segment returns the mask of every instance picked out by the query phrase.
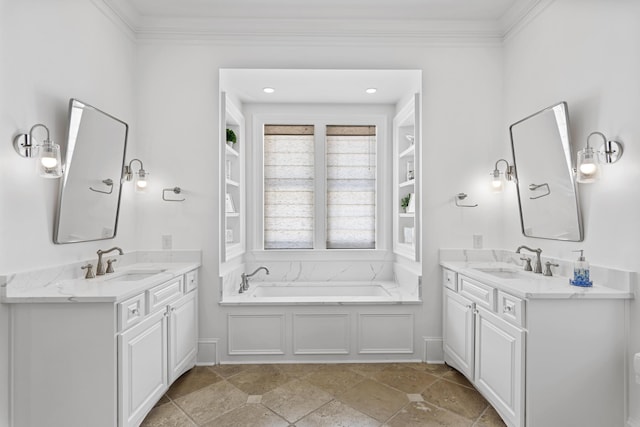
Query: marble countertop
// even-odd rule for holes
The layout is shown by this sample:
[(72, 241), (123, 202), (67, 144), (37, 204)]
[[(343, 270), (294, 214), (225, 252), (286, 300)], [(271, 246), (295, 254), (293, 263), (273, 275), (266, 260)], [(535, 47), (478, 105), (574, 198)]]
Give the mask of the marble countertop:
[[(451, 261), (441, 261), (440, 265), (465, 276), (493, 286), (497, 289), (521, 298), (535, 299), (634, 299), (634, 293), (601, 285), (596, 282), (592, 287), (578, 287), (569, 284), (569, 278), (561, 276), (548, 277), (530, 272), (521, 271), (522, 267), (517, 266), (512, 263), (504, 262)], [(501, 278), (481, 269), (487, 269), (515, 271), (514, 277)]]
[[(79, 278), (73, 279), (60, 279), (53, 277), (48, 280), (39, 280), (36, 285), (25, 284), (23, 279), (21, 284), (16, 281), (13, 287), (11, 278), (7, 283), (1, 301), (5, 303), (57, 303), (80, 302), (114, 302), (121, 301), (197, 268), (200, 267), (200, 262), (142, 262), (128, 265), (120, 268), (114, 273), (105, 275), (90, 279)], [(138, 280), (123, 280), (127, 274), (132, 272), (141, 273), (147, 272), (156, 274)]]

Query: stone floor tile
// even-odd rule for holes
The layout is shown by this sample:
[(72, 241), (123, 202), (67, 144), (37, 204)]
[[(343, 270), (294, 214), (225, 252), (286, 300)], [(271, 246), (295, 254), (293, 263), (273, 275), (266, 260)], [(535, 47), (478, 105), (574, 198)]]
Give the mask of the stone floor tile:
[(251, 364), (222, 364), (209, 367), (211, 370), (220, 376), (225, 379), (244, 371), (254, 368), (259, 365)]
[(470, 388), (474, 388), (473, 386), (466, 377), (455, 369), (452, 369), (442, 374), (442, 378)]
[(440, 379), (421, 393), (425, 401), (439, 407), (447, 409), (466, 418), (474, 420), (478, 418), (487, 407), (488, 403), (477, 391), (455, 383)]
[(380, 422), (336, 400), (334, 400), (295, 423), (295, 427), (376, 427), (380, 425)]
[(429, 427), (433, 426), (444, 427), (472, 427), (473, 421), (443, 409), (438, 408), (425, 402), (413, 402), (400, 410), (396, 415), (383, 426), (388, 427)]
[(247, 404), (240, 407), (202, 425), (202, 427), (288, 427), (290, 424), (263, 406), (258, 404)]
[(348, 368), (353, 371), (367, 377), (369, 377), (379, 372), (384, 369), (393, 365), (394, 364), (388, 363), (355, 363), (353, 364), (349, 364)]
[(197, 427), (177, 406), (170, 402), (155, 407), (153, 408), (142, 423), (140, 427)]
[(302, 380), (294, 380), (283, 385), (263, 395), (261, 403), (270, 409), (274, 412), (292, 423), (329, 402), (333, 399), (332, 395)]
[(419, 393), (438, 380), (438, 377), (432, 375), (407, 366), (394, 366), (384, 369), (371, 377), (376, 380), (405, 393)]
[(282, 372), (277, 368), (272, 365), (261, 365), (241, 372), (229, 378), (228, 381), (239, 389), (250, 395), (262, 395), (290, 381), (292, 378)]
[(443, 363), (442, 364), (430, 363), (408, 363), (407, 366), (411, 367), (417, 370), (431, 374), (437, 376), (441, 376), (448, 372), (452, 370), (449, 366)]
[(495, 409), (491, 406), (489, 406), (480, 417), (477, 421), (475, 425), (477, 427), (506, 427), (506, 425), (500, 416)]
[(170, 398), (175, 399), (220, 381), (223, 379), (207, 367), (197, 366), (185, 373), (174, 382), (166, 393)]
[(308, 376), (304, 377), (304, 380), (314, 385), (335, 396), (348, 390), (367, 378), (347, 368), (341, 368), (337, 366), (333, 366), (328, 368), (323, 367)]
[(170, 402), (170, 399), (165, 395), (162, 396), (158, 402), (157, 401), (154, 407), (160, 406), (162, 405)]
[(318, 370), (323, 365), (319, 364), (276, 364), (272, 365), (288, 376), (294, 378), (302, 378)]
[(339, 400), (355, 409), (368, 415), (376, 419), (381, 422), (385, 421), (400, 409), (408, 403), (407, 395), (370, 379), (366, 379), (349, 390), (338, 396)]
[(424, 401), (424, 400), (421, 394), (407, 394), (407, 397), (410, 402), (420, 402)]
[(248, 395), (227, 382), (228, 381), (221, 381), (189, 394), (173, 401), (188, 414), (196, 423), (201, 424), (239, 407), (246, 403)]

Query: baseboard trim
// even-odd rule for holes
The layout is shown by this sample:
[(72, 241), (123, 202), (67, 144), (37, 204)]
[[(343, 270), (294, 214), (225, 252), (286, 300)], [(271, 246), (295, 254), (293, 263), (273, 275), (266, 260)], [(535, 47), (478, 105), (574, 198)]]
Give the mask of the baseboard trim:
[(218, 354), (218, 339), (208, 339), (204, 340), (198, 340), (198, 351), (197, 356), (196, 365), (201, 366), (209, 366), (218, 364), (219, 359)]
[(443, 337), (423, 337), (424, 343), (424, 361), (427, 363), (444, 363)]

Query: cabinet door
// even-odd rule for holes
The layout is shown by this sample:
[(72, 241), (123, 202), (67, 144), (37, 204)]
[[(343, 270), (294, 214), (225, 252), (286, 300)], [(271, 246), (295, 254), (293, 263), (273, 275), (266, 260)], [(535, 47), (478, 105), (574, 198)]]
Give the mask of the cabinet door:
[(161, 311), (152, 315), (137, 325), (118, 336), (118, 353), (119, 427), (132, 426), (138, 426), (144, 417), (166, 390), (168, 385), (167, 376), (167, 324), (166, 311)]
[(476, 345), (475, 376), (475, 385), (492, 404), (510, 426), (524, 426), (524, 377), (525, 355), (525, 332), (479, 306), (476, 311), (476, 334), (475, 341)]
[(197, 349), (197, 301), (196, 297), (197, 293), (195, 291), (190, 293), (175, 303), (170, 306), (169, 311), (169, 381), (172, 382), (176, 379), (184, 372), (194, 366)]
[(471, 301), (448, 289), (444, 289), (443, 322), (443, 337), (444, 343), (445, 361), (456, 368), (470, 379), (472, 379), (474, 366), (473, 362), (474, 354), (474, 328), (473, 305)]

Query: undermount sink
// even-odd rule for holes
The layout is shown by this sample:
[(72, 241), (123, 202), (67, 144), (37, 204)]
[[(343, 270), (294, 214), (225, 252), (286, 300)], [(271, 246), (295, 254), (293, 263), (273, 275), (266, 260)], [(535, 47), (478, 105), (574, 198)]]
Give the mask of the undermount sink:
[(490, 267), (492, 268), (474, 268), (479, 271), (499, 278), (508, 279), (520, 278), (523, 276), (523, 272), (521, 270), (509, 269), (511, 268)]
[(136, 281), (143, 280), (156, 275), (164, 272), (167, 269), (157, 269), (155, 270), (134, 270), (125, 272), (109, 278), (104, 281)]

